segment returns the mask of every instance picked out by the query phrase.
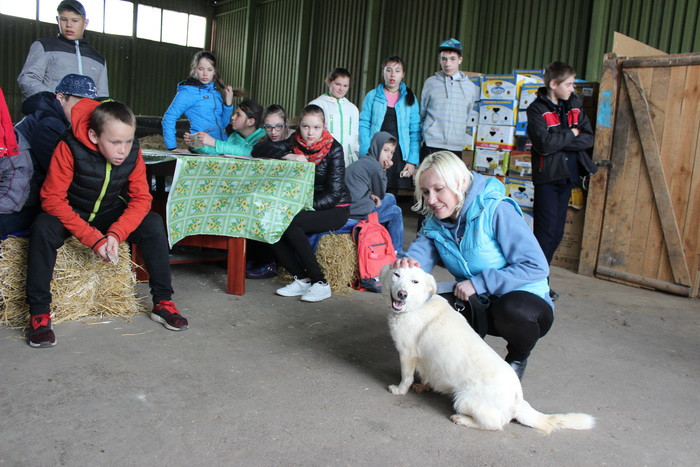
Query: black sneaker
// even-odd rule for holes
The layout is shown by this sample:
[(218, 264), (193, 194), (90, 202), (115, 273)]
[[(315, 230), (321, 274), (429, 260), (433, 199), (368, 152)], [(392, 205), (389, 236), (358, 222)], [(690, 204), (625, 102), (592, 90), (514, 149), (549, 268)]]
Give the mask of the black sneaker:
[(559, 296), (559, 294), (553, 290), (551, 289), (550, 288), (549, 295), (551, 300), (554, 301), (558, 300)]
[(257, 267), (252, 266), (250, 267), (246, 267), (246, 278), (253, 279), (266, 279), (276, 277), (278, 273), (277, 263), (271, 263), (267, 264)]
[(167, 329), (174, 331), (180, 331), (188, 328), (188, 320), (181, 315), (173, 302), (162, 300), (154, 306), (150, 316), (152, 320), (161, 323)]
[(51, 323), (51, 317), (49, 313), (44, 313), (46, 314), (31, 315), (30, 320), (30, 327), (27, 336), (28, 344), (34, 348), (40, 348), (51, 347), (56, 344), (56, 339)]

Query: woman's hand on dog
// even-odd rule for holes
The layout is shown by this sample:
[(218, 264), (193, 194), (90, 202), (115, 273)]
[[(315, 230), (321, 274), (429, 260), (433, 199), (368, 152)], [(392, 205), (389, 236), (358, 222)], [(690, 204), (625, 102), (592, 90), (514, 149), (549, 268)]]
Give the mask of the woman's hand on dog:
[(467, 302), (470, 296), (476, 294), (476, 292), (471, 281), (470, 280), (467, 280), (457, 283), (454, 290), (454, 295), (459, 299)]
[(405, 268), (416, 267), (420, 267), (420, 265), (417, 261), (412, 258), (408, 257), (400, 258), (395, 261), (395, 262), (391, 264), (391, 269)]

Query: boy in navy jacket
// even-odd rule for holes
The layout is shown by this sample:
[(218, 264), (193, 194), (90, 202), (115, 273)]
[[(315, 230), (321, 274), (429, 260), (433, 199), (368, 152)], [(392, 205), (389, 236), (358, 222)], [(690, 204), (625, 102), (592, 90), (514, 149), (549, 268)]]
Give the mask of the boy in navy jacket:
[[(590, 122), (582, 109), (574, 88), (575, 72), (572, 67), (558, 61), (550, 64), (544, 74), (545, 86), (539, 89), (537, 99), (527, 108), (528, 134), (532, 142), (532, 177), (535, 188), (534, 213), (534, 233), (549, 263), (563, 236), (566, 218), (566, 212), (572, 188), (581, 186), (582, 176), (595, 173), (596, 168), (586, 150), (593, 146), (594, 134)], [(550, 296), (554, 299), (559, 298), (555, 292), (550, 291)]]

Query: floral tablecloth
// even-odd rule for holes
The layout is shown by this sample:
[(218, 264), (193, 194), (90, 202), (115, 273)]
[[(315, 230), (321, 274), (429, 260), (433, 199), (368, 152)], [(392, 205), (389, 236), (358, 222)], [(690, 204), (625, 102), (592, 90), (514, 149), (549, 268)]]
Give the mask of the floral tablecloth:
[(263, 159), (187, 156), (178, 155), (176, 167), (167, 203), (168, 238), (171, 246), (187, 236), (204, 234), (240, 237), (271, 243), (277, 242), (296, 214), (302, 210), (310, 210), (313, 206), (313, 188), (315, 169), (314, 163)]

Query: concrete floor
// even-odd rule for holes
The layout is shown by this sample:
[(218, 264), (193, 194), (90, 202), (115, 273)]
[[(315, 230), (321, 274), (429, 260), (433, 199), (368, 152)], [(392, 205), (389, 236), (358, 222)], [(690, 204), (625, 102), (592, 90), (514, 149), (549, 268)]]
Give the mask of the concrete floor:
[[(0, 328), (0, 465), (506, 465), (697, 465), (700, 409), (700, 301), (635, 288), (581, 276), (559, 268), (552, 269), (552, 285), (561, 294), (552, 331), (535, 347), (523, 383), (525, 398), (537, 409), (548, 413), (578, 411), (595, 415), (599, 425), (591, 431), (560, 431), (545, 437), (535, 430), (512, 423), (501, 432), (484, 432), (453, 425), (448, 418), (452, 414), (449, 398), (431, 393), (394, 396), (385, 387), (400, 380), (398, 357), (386, 327), (387, 304), (381, 295), (353, 291), (313, 305), (274, 295), (277, 280), (248, 281), (246, 296), (225, 295), (225, 271), (213, 264), (174, 265), (175, 301), (192, 326), (183, 333), (170, 332), (141, 314), (129, 322), (111, 319), (56, 325), (58, 345), (51, 349), (31, 349), (16, 330)], [(487, 336), (487, 342), (503, 355), (504, 341)], [(447, 280), (445, 270), (438, 270), (437, 280)]]

